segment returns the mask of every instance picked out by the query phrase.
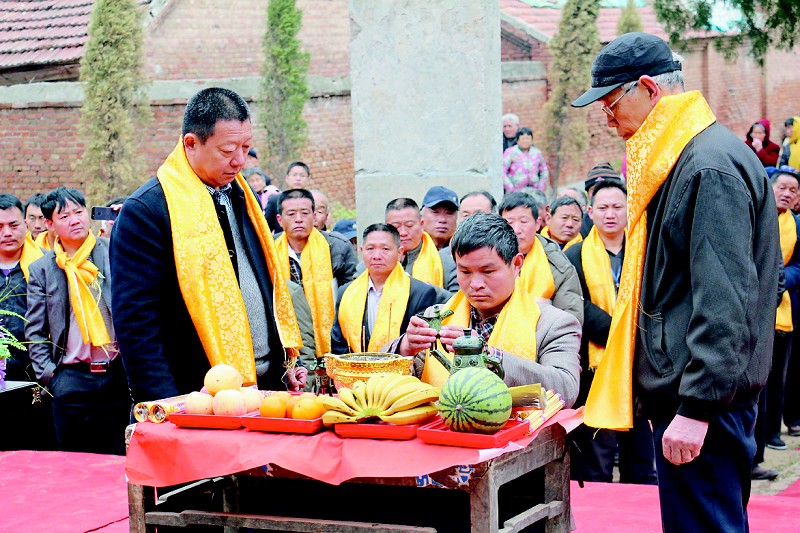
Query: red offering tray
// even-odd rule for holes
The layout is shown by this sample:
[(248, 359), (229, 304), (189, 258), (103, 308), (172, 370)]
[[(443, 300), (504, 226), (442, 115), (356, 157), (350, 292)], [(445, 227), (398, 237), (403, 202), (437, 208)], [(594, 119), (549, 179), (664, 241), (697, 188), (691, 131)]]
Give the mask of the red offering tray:
[(378, 423), (356, 423), (352, 424), (344, 423), (334, 425), (334, 432), (341, 437), (356, 438), (390, 439), (393, 440), (407, 440), (415, 438), (420, 424), (402, 425), (397, 425), (382, 422)]
[(502, 429), (493, 434), (484, 434), (469, 432), (458, 432), (449, 430), (440, 418), (419, 428), (416, 434), (424, 443), (475, 448), (502, 448), (511, 441), (527, 435), (531, 424), (526, 420), (518, 420), (510, 419)]
[(177, 426), (188, 428), (221, 429), (238, 429), (242, 427), (241, 416), (187, 414), (184, 410), (168, 414), (168, 420)]
[(322, 417), (314, 419), (308, 420), (285, 418), (275, 418), (263, 417), (257, 412), (241, 417), (241, 423), (247, 428), (251, 430), (270, 432), (289, 433), (312, 434), (319, 432), (323, 429)]

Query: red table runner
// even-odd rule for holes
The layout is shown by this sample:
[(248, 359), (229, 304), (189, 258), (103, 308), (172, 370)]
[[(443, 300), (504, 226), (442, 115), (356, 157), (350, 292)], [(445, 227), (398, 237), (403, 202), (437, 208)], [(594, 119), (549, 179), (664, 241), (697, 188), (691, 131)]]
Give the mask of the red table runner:
[(341, 438), (330, 430), (314, 435), (300, 435), (269, 433), (246, 430), (220, 430), (179, 428), (170, 423), (137, 423), (127, 452), (126, 473), (130, 483), (159, 487), (230, 474), (273, 464), (300, 474), (335, 485), (358, 477), (407, 477), (420, 476), (458, 465), (473, 465), (526, 447), (542, 429), (559, 422), (569, 431), (582, 422), (582, 410), (561, 410), (533, 434), (497, 449), (476, 449), (426, 444), (418, 439), (399, 441), (352, 438)]

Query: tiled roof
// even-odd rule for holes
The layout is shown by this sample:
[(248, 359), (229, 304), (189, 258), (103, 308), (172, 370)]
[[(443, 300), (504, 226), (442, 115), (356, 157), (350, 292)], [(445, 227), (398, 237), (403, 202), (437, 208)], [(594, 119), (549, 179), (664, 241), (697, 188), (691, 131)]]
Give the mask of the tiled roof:
[(79, 62), (87, 38), (87, 28), (94, 0), (41, 0), (15, 1), (0, 1), (0, 70), (23, 66), (49, 65)]

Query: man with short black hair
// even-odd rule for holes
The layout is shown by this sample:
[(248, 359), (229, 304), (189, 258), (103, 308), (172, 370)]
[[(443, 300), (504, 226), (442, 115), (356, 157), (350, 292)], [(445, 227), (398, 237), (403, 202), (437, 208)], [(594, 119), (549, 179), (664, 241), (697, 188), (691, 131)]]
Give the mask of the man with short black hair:
[[(45, 219), (41, 210), (41, 206), (46, 197), (44, 194), (38, 193), (30, 197), (25, 204), (24, 213), (28, 234), (34, 242), (40, 234), (47, 231)], [(53, 244), (48, 241), (48, 245)]]
[(439, 250), (447, 248), (457, 225), (459, 202), (458, 198), (454, 191), (442, 186), (434, 186), (427, 191), (422, 202), (421, 217), (422, 227), (431, 237)]
[[(593, 195), (595, 185), (600, 182), (607, 179), (620, 179), (619, 173), (616, 173), (610, 163), (604, 162), (593, 166), (587, 174), (587, 178), (584, 183), (585, 191), (590, 203)], [(585, 212), (582, 221), (580, 233), (583, 238), (587, 236), (592, 227), (593, 222), (587, 211)]]
[(289, 164), (285, 178), (287, 189), (307, 189), (311, 178), (311, 172), (308, 165), (301, 161), (295, 161)]
[(566, 196), (561, 196), (554, 201), (550, 207), (550, 224), (541, 231), (542, 236), (549, 238), (558, 244), (563, 252), (573, 245), (582, 241), (582, 237), (579, 232), (583, 215), (583, 211), (579, 203), (574, 198)]
[(53, 410), (56, 436), (60, 450), (102, 453), (125, 454), (124, 431), (130, 419), (131, 400), (125, 371), (119, 354), (111, 311), (111, 293), (112, 279), (108, 261), (108, 239), (95, 237), (90, 228), (90, 219), (83, 194), (76, 189), (60, 187), (49, 193), (41, 208), (48, 227), (56, 236), (54, 248), (30, 266), (25, 333), (33, 369), (39, 381), (48, 386), (53, 397)]
[(366, 270), (353, 281), (339, 289), (336, 307), (337, 315), (332, 334), (332, 353), (365, 352), (377, 352), (407, 328), (411, 317), (433, 305), (445, 302), (433, 286), (410, 277), (403, 269), (398, 260), (404, 251), (400, 243), (400, 236), (395, 227), (388, 224), (379, 223), (368, 226), (363, 233), (361, 251)]
[(241, 174), (253, 138), (248, 103), (233, 91), (217, 87), (200, 90), (186, 105), (181, 139), (156, 174), (126, 201), (114, 226), (111, 250), (111, 267), (114, 277), (112, 302), (117, 333), (135, 401), (155, 400), (199, 390), (210, 366), (223, 362), (238, 369), (248, 384), (257, 383), (262, 390), (285, 389), (283, 378), (285, 372), (291, 388), (303, 388), (306, 370), (293, 366), (303, 341), (288, 286), (281, 275), (279, 259), (258, 199)]
[(479, 212), (490, 214), (495, 214), (497, 209), (497, 203), (493, 196), (488, 192), (484, 190), (480, 190), (470, 192), (464, 195), (460, 200), (459, 219), (459, 223), (469, 216)]
[(480, 335), (488, 345), (491, 353), (501, 360), (505, 373), (504, 382), (510, 386), (538, 383), (561, 394), (567, 406), (572, 406), (578, 394), (580, 326), (574, 317), (547, 304), (538, 304), (535, 296), (516, 282), (524, 260), (513, 230), (500, 216), (480, 213), (470, 217), (459, 226), (453, 238), (453, 254), (458, 266), (458, 279), (460, 291), (445, 304), (444, 309), (455, 313), (443, 320), (442, 330), (438, 333), (419, 317), (412, 317), (404, 335), (392, 342), (390, 349), (405, 356), (414, 356), (415, 373), (424, 381), (440, 387), (450, 374), (427, 350), (437, 340), (449, 351), (454, 340), (464, 335), (464, 328), (470, 328), (472, 335)]
[(583, 319), (583, 298), (577, 273), (557, 244), (543, 237), (537, 233), (541, 225), (541, 220), (538, 216), (539, 208), (532, 196), (526, 193), (511, 193), (506, 195), (499, 208), (500, 216), (510, 224), (518, 239), (519, 248), (525, 260), (520, 275), (520, 282), (529, 287), (529, 292), (539, 298), (550, 300), (553, 306), (574, 315), (582, 325)]

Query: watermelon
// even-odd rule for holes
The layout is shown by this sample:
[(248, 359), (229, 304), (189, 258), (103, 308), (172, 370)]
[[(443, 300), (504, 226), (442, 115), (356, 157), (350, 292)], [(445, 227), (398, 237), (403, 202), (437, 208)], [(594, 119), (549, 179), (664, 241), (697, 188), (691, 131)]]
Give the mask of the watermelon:
[(503, 428), (511, 415), (512, 403), (512, 396), (504, 382), (495, 374), (484, 367), (460, 370), (449, 376), (441, 391), (438, 406), (440, 416), (448, 428), (455, 431), (469, 431), (483, 433), (494, 433)]

